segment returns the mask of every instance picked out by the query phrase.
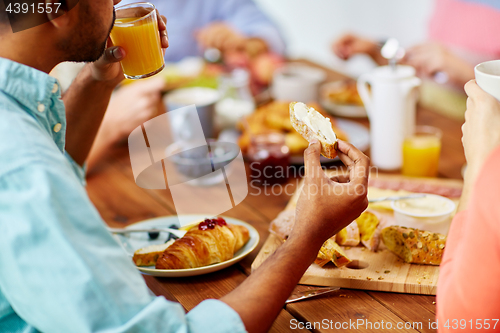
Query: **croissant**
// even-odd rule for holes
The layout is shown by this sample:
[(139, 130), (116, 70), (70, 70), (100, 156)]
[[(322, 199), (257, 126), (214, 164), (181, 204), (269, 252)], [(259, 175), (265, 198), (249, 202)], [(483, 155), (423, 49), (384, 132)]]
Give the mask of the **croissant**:
[(244, 226), (227, 224), (224, 219), (220, 218), (209, 220), (207, 219), (191, 229), (181, 238), (175, 241), (175, 243), (168, 247), (158, 259), (156, 265), (156, 269), (185, 269), (205, 266), (225, 261), (231, 259), (234, 255), (250, 238), (248, 229)]

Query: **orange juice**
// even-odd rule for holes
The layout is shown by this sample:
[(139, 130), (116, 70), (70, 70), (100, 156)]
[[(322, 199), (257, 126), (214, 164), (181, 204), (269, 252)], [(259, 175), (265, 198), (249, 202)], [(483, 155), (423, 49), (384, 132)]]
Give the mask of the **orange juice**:
[(403, 163), (402, 174), (409, 176), (432, 177), (437, 176), (439, 159), (441, 147), (440, 137), (432, 134), (418, 134), (403, 141)]
[(126, 56), (121, 62), (124, 74), (129, 78), (140, 78), (150, 76), (156, 73), (163, 68), (164, 64), (163, 54), (162, 54), (160, 37), (158, 31), (158, 25), (155, 13), (145, 18), (117, 18), (111, 34), (111, 38), (114, 45), (122, 47), (126, 51)]

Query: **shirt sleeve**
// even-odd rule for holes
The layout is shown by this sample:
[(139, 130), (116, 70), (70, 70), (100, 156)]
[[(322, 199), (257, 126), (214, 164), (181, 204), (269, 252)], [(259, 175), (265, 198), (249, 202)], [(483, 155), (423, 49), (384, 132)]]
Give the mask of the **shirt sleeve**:
[(285, 51), (285, 44), (281, 34), (276, 26), (258, 7), (252, 0), (227, 0), (219, 2), (221, 3), (217, 20), (226, 21), (241, 32), (250, 37), (260, 38), (266, 41), (271, 50), (277, 54), (284, 55)]
[[(471, 318), (474, 328), (477, 320), (483, 325), (485, 319), (498, 319), (500, 314), (500, 285), (497, 280), (500, 275), (500, 208), (498, 204), (500, 200), (500, 149), (497, 149), (486, 162), (472, 192), (468, 209), (457, 214), (452, 222), (442, 263), (440, 269), (437, 294), (437, 309), (439, 332), (446, 332), (453, 328), (453, 320), (465, 320), (469, 326)], [(444, 327), (448, 320), (448, 328)]]
[(104, 224), (72, 170), (66, 167), (61, 168), (61, 161), (35, 161), (0, 177), (0, 281), (0, 292), (20, 318), (38, 330), (44, 332), (218, 332), (245, 332), (244, 326), (237, 313), (224, 303), (216, 300), (205, 301), (186, 315), (181, 305), (149, 294), (147, 286), (130, 259), (106, 229)]

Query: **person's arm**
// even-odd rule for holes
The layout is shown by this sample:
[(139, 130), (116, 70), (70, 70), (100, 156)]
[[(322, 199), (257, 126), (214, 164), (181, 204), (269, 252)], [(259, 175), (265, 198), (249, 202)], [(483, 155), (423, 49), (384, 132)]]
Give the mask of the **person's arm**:
[(125, 140), (136, 127), (158, 115), (161, 99), (161, 93), (165, 85), (165, 81), (161, 76), (123, 86), (112, 95), (101, 125), (96, 136), (87, 160), (87, 173), (91, 173), (92, 171), (113, 146)]
[(239, 314), (248, 332), (266, 332), (272, 324), (285, 302), (305, 271), (314, 260), (323, 242), (357, 218), (368, 205), (366, 195), (368, 175), (369, 160), (365, 155), (348, 143), (338, 141), (339, 157), (350, 168), (349, 183), (338, 183), (325, 176), (319, 161), (321, 147), (319, 143), (311, 144), (304, 154), (306, 170), (305, 183), (297, 205), (295, 223), (292, 233), (286, 242), (236, 289), (221, 299)]
[[(123, 49), (118, 46), (114, 46), (107, 49), (101, 58), (97, 61), (84, 67), (63, 97), (66, 108), (67, 122), (66, 150), (77, 164), (83, 165), (87, 158), (90, 151), (108, 105), (111, 94), (116, 85), (124, 79), (119, 61), (126, 56)], [(166, 35), (166, 19), (162, 16), (158, 15), (158, 25), (163, 49), (168, 47), (168, 38)]]
[[(500, 175), (498, 171), (500, 167), (500, 149), (496, 149), (487, 161), (479, 176), (473, 189), (467, 209), (460, 212), (453, 220), (447, 240), (444, 257), (440, 269), (437, 293), (437, 315), (439, 326), (439, 332), (452, 332), (457, 331), (445, 327), (446, 322), (452, 328), (454, 324), (453, 320), (465, 322), (468, 331), (481, 326), (486, 327), (486, 319), (492, 329), (495, 322), (491, 319), (498, 319), (500, 314), (500, 285), (497, 280), (500, 275), (500, 210), (498, 206), (500, 199)], [(498, 331), (500, 323), (495, 327)]]
[(464, 181), (464, 191), (460, 200), (459, 212), (453, 220), (449, 232), (438, 283), (437, 297), (438, 319), (440, 332), (451, 331), (444, 326), (448, 320), (448, 327), (453, 327), (453, 320), (466, 321), (468, 330), (485, 325), (485, 320), (498, 318), (500, 305), (500, 286), (494, 277), (500, 276), (500, 210), (498, 206), (500, 199), (500, 191), (498, 185), (500, 181), (500, 134), (497, 129), (500, 125), (500, 102), (485, 92), (472, 80), (466, 84), (465, 89), (468, 96), (462, 140), (468, 165)]

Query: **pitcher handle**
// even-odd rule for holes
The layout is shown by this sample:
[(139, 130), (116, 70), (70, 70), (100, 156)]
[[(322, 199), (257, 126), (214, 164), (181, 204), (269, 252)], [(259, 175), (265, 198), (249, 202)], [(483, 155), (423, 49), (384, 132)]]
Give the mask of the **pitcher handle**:
[(367, 113), (369, 118), (371, 118), (372, 101), (371, 94), (368, 88), (368, 85), (371, 84), (371, 76), (368, 74), (363, 74), (358, 78), (357, 83), (357, 89), (360, 96), (364, 104)]

